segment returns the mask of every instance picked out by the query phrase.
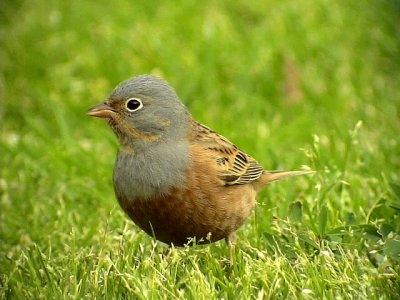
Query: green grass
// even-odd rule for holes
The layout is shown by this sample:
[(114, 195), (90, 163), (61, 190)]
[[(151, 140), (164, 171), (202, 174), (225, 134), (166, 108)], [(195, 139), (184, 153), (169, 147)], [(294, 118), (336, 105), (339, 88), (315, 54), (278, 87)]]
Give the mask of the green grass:
[[(396, 0), (342, 1), (181, 1), (177, 3), (157, 1), (0, 1), (0, 117), (0, 299), (101, 299), (105, 298), (162, 299), (169, 298), (192, 299), (395, 299), (400, 297), (400, 33), (398, 25), (400, 6)], [(143, 72), (158, 75), (168, 80), (197, 119), (228, 137), (268, 169), (297, 169), (306, 164), (318, 172), (315, 176), (289, 179), (272, 185), (260, 193), (255, 213), (239, 231), (240, 241), (236, 250), (236, 265), (231, 268), (227, 262), (227, 248), (224, 243), (173, 250), (167, 257), (163, 255), (164, 245), (155, 243), (124, 216), (114, 197), (111, 179), (117, 141), (105, 123), (85, 116), (86, 109), (105, 98), (118, 82)]]

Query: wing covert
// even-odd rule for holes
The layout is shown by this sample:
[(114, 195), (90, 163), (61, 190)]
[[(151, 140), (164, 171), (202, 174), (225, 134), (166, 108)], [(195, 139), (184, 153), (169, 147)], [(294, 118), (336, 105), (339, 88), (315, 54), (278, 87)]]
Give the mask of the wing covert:
[(264, 171), (263, 167), (259, 165), (255, 159), (248, 155), (224, 137), (207, 127), (195, 121), (194, 122), (195, 130), (196, 134), (194, 138), (197, 144), (207, 151), (209, 151), (210, 156), (215, 162), (219, 177), (224, 183), (224, 185), (232, 185), (249, 183), (259, 178)]

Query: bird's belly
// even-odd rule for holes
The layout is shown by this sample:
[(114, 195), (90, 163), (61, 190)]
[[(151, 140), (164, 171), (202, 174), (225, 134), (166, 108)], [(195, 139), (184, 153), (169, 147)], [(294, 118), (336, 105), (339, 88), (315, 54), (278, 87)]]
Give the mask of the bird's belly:
[(186, 244), (190, 242), (191, 238), (195, 238), (196, 243), (207, 243), (217, 241), (226, 237), (240, 227), (244, 222), (251, 212), (255, 202), (255, 190), (250, 186), (237, 186), (225, 187), (224, 193), (209, 193), (205, 194), (204, 191), (198, 190), (184, 191), (172, 188), (168, 194), (144, 200), (134, 199), (118, 199), (123, 209), (135, 223), (148, 234), (165, 243), (178, 246)]

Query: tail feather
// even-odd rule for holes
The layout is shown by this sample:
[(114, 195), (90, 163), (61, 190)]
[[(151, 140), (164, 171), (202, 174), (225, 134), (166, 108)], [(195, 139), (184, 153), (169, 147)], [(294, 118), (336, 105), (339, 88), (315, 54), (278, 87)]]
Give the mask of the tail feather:
[(298, 170), (299, 171), (278, 171), (280, 170), (269, 171), (265, 170), (259, 181), (259, 188), (261, 188), (270, 183), (276, 181), (289, 177), (296, 176), (304, 175), (313, 174), (316, 172), (314, 171), (306, 170), (302, 171)]
[(304, 175), (311, 174), (315, 173), (315, 171), (306, 170), (302, 171), (280, 171), (277, 170), (273, 171), (265, 171), (263, 175), (263, 176), (266, 180), (266, 182), (270, 182), (280, 180), (288, 177)]

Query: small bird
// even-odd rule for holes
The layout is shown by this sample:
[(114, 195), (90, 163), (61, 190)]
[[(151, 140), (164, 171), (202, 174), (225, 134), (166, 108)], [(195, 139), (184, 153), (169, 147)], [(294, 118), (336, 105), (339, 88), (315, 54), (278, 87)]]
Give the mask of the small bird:
[(118, 138), (120, 145), (114, 168), (113, 177), (114, 190), (120, 205), (133, 222), (151, 236), (165, 243), (180, 246), (187, 244), (194, 238), (197, 244), (214, 242), (224, 238), (230, 247), (234, 244), (236, 231), (250, 215), (256, 202), (256, 193), (269, 183), (287, 177), (312, 173), (312, 171), (267, 171), (254, 159), (221, 135), (196, 121), (182, 102), (174, 90), (165, 80), (149, 75), (140, 75), (122, 82), (114, 89), (106, 100), (90, 109), (88, 115), (107, 119), (108, 123)]

